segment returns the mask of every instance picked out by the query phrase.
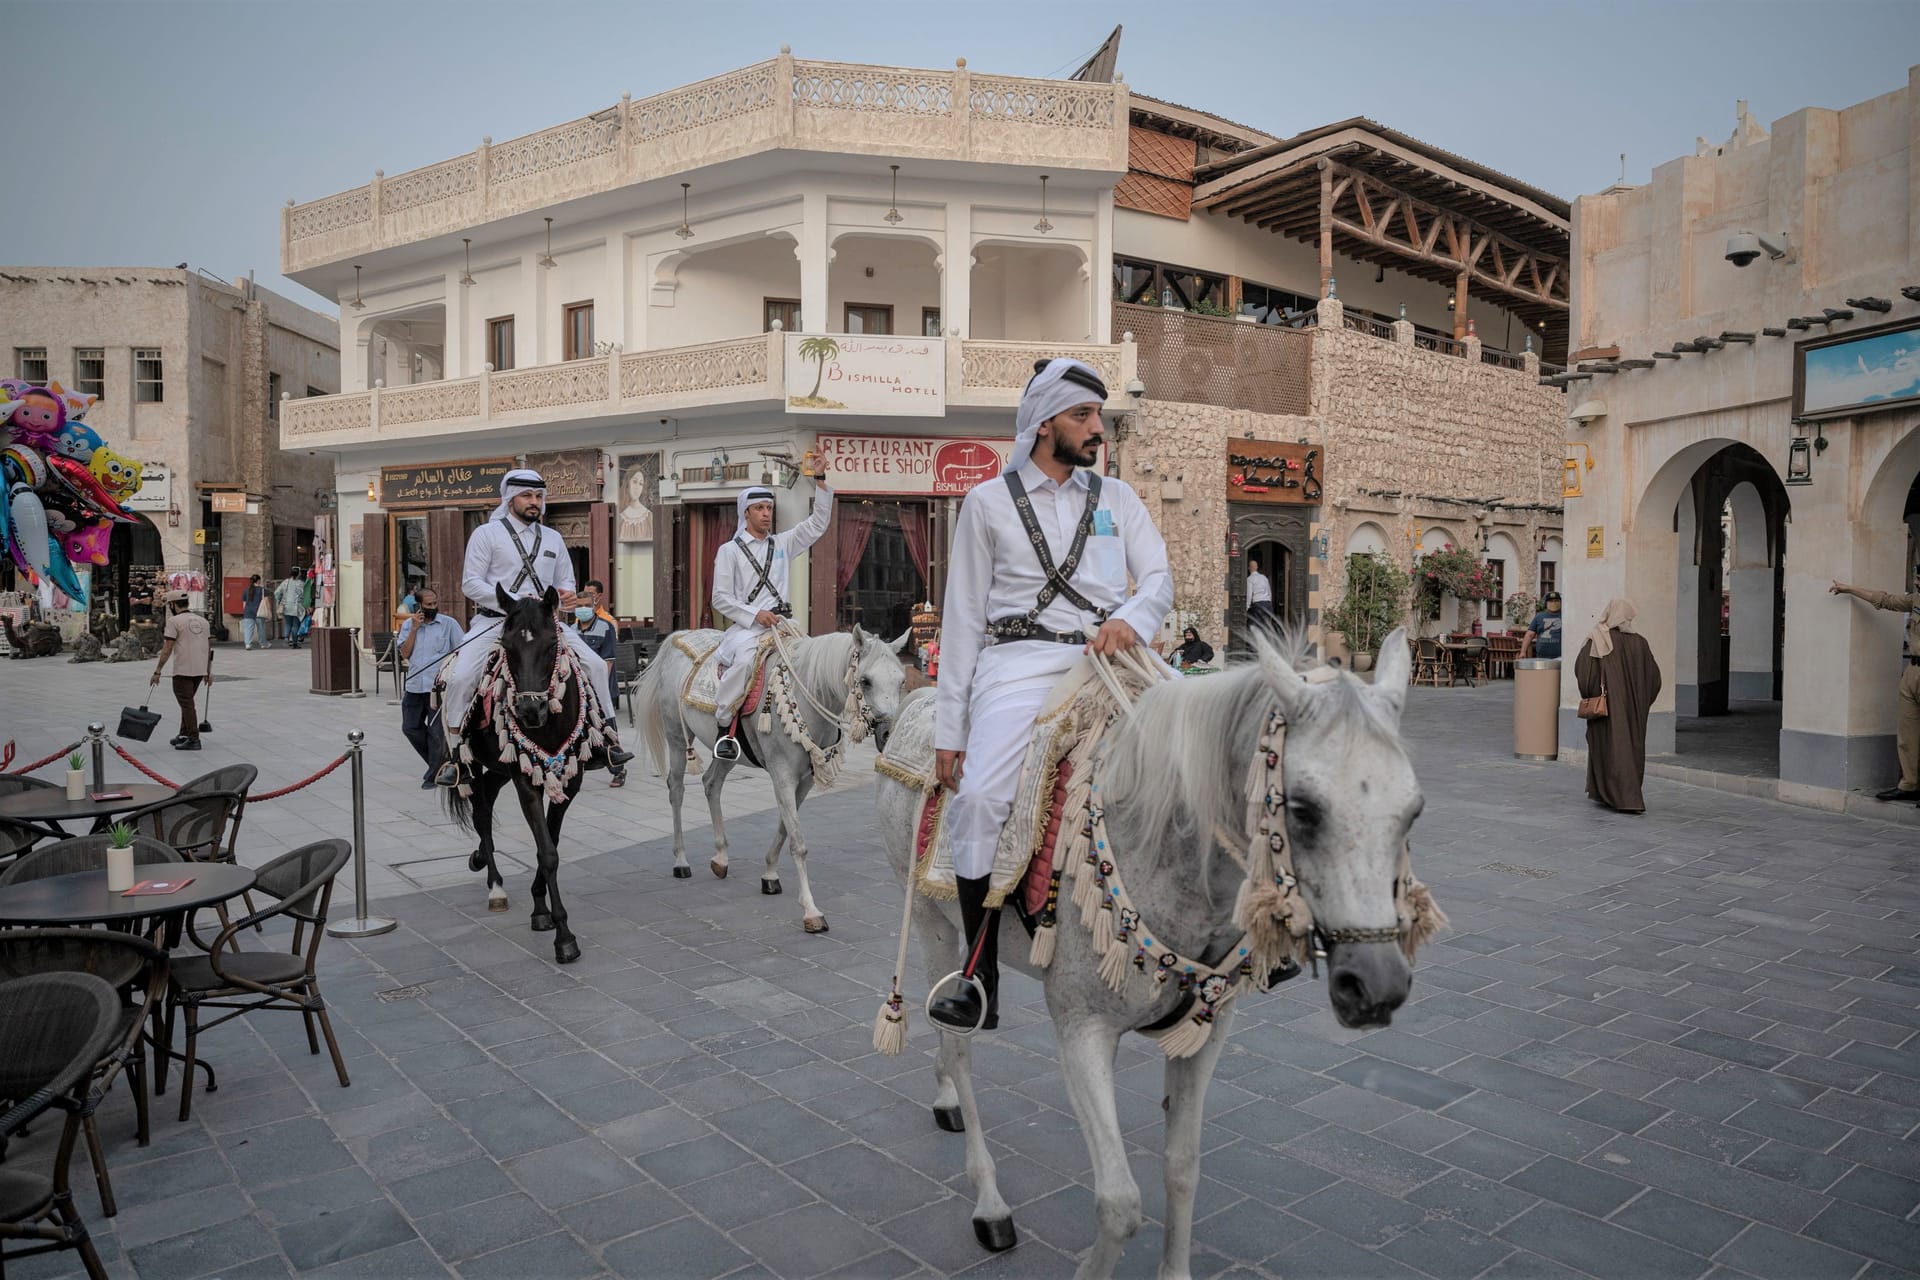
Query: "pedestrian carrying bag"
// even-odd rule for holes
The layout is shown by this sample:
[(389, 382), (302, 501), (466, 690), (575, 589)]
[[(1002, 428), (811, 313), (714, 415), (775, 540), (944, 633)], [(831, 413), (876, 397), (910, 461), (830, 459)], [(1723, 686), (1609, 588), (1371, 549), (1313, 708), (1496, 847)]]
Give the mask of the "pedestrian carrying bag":
[(1585, 720), (1607, 719), (1609, 713), (1606, 690), (1603, 682), (1600, 693), (1596, 696), (1583, 698), (1579, 701), (1577, 712), (1579, 718)]
[(139, 707), (123, 707), (117, 731), (117, 736), (143, 742), (148, 741), (163, 717), (158, 713), (149, 711), (144, 700)]

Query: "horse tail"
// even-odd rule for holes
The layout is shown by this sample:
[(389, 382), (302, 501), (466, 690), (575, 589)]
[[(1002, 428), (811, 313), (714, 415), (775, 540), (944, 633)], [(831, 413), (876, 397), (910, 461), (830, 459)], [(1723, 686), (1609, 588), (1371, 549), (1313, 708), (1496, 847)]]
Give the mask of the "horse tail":
[(464, 793), (460, 786), (440, 787), (443, 812), (456, 823), (461, 830), (470, 834), (473, 832), (472, 818), (473, 804), (470, 796)]
[(662, 696), (659, 688), (667, 662), (668, 645), (663, 642), (654, 659), (642, 674), (634, 690), (637, 729), (653, 762), (656, 774), (663, 777), (667, 774), (667, 751), (661, 706)]

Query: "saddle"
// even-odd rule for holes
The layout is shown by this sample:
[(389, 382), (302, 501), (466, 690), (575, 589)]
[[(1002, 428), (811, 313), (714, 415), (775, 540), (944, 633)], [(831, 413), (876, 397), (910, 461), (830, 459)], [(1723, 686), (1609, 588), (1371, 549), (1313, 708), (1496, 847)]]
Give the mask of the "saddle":
[[(684, 707), (712, 716), (716, 714), (719, 678), (718, 665), (714, 659), (721, 644), (718, 640), (703, 645), (679, 634), (672, 642), (694, 663), (679, 694)], [(765, 691), (769, 673), (769, 661), (774, 649), (772, 634), (768, 633), (761, 638), (750, 661), (754, 664), (753, 674), (737, 714), (743, 718), (752, 716), (759, 710)]]

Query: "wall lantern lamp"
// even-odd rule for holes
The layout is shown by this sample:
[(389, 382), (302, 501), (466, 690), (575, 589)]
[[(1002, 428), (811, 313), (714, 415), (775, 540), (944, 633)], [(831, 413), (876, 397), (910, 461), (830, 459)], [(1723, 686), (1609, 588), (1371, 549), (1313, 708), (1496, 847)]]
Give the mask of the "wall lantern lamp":
[[(1786, 484), (1803, 485), (1812, 484), (1811, 468), (1814, 456), (1825, 452), (1828, 442), (1818, 425), (1803, 418), (1793, 420), (1796, 436), (1790, 443), (1787, 470), (1784, 479)], [(1807, 433), (1810, 427), (1815, 433), (1811, 438)]]
[[(1582, 484), (1583, 476), (1582, 459), (1570, 456), (1564, 460), (1562, 497), (1581, 497), (1583, 492)], [(1565, 447), (1569, 450), (1579, 449), (1584, 457), (1584, 472), (1590, 472), (1594, 466), (1590, 447), (1583, 443), (1575, 442), (1566, 442)]]
[(892, 196), (889, 209), (882, 220), (891, 225), (896, 225), (904, 220), (897, 208), (897, 181), (900, 164), (894, 163), (889, 166), (891, 171), (892, 179)]
[(690, 183), (682, 181), (681, 185), (683, 194), (683, 215), (681, 224), (673, 233), (679, 238), (684, 240), (693, 238), (695, 234), (690, 226), (688, 216), (688, 201), (690, 189)]
[(552, 216), (544, 219), (546, 226), (546, 251), (537, 261), (539, 266), (546, 269), (553, 269), (558, 264), (551, 253), (552, 241), (551, 237), (553, 220)]
[(1042, 206), (1040, 219), (1034, 224), (1034, 229), (1042, 234), (1049, 233), (1053, 228), (1053, 224), (1047, 219), (1047, 184), (1049, 180), (1049, 175), (1042, 174), (1039, 179), (1041, 186), (1041, 202)]
[(354, 266), (355, 276), (355, 294), (350, 306), (357, 311), (365, 310), (365, 304), (361, 296), (361, 279), (362, 267), (359, 263)]
[(712, 458), (709, 469), (709, 482), (716, 485), (726, 483), (726, 470), (729, 463), (729, 456), (724, 450), (716, 453)]
[(463, 238), (464, 253), (465, 255), (463, 273), (459, 281), (462, 286), (471, 287), (477, 282), (471, 273), (471, 238)]

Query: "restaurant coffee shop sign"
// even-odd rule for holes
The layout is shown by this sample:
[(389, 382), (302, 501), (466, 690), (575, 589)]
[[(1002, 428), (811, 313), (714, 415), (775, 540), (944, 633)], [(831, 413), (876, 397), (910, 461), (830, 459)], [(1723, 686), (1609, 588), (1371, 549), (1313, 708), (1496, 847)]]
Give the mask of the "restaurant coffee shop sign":
[(383, 508), (498, 503), (500, 496), (500, 483), (515, 461), (510, 458), (386, 467), (381, 468), (379, 498)]
[(821, 433), (814, 446), (823, 479), (841, 494), (884, 494), (962, 496), (978, 484), (1000, 473), (1012, 442), (1000, 440)]
[(902, 416), (944, 416), (945, 354), (944, 339), (892, 336), (787, 334), (785, 352), (786, 410), (797, 413)]

